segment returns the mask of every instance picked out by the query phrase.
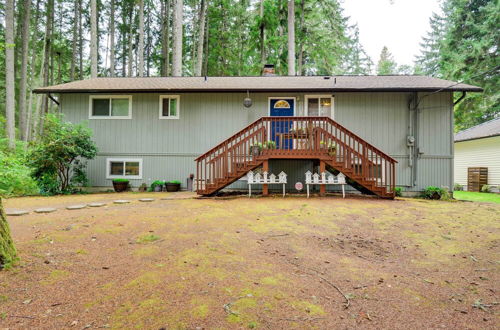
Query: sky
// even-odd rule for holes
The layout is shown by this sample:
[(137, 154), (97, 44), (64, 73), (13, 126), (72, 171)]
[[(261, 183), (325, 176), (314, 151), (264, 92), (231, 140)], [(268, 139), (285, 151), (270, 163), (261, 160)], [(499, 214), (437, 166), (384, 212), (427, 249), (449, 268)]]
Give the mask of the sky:
[(396, 61), (400, 65), (405, 64), (412, 65), (415, 57), (419, 52), (419, 44), (422, 38), (429, 29), (429, 19), (433, 12), (440, 12), (440, 0), (342, 0), (342, 6), (344, 9), (344, 15), (350, 17), (350, 24), (357, 23), (359, 28), (360, 40), (365, 50), (372, 59), (372, 61), (376, 64), (379, 58), (383, 46), (387, 46)]

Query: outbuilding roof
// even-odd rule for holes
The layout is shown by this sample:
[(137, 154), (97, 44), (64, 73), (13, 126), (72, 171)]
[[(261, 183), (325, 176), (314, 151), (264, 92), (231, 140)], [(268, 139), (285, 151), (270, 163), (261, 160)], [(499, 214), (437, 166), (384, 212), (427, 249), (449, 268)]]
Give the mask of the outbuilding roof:
[(277, 91), (289, 92), (310, 91), (326, 92), (345, 91), (436, 91), (440, 90), (449, 91), (466, 91), (481, 92), (482, 88), (474, 86), (426, 76), (393, 75), (391, 76), (262, 76), (240, 77), (165, 77), (121, 78), (98, 78), (83, 80), (52, 86), (38, 88), (33, 91), (37, 93), (130, 93), (153, 92), (229, 92), (250, 91), (254, 92)]
[(454, 141), (457, 142), (465, 141), (484, 138), (496, 136), (500, 136), (500, 117), (495, 119), (494, 119), (472, 127), (459, 132), (455, 134)]

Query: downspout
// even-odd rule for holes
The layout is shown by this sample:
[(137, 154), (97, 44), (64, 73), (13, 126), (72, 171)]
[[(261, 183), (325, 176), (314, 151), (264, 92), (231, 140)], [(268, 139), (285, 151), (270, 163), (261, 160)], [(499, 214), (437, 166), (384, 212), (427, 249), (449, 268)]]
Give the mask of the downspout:
[(464, 91), (462, 91), (462, 95), (455, 101), (454, 100), (453, 106), (455, 106), (459, 104), (466, 96), (466, 92)]
[(61, 108), (60, 110), (60, 102), (56, 99), (49, 93), (47, 94), (49, 99), (57, 105), (58, 112), (60, 112)]
[(408, 134), (406, 143), (408, 148), (408, 166), (411, 170), (410, 175), (410, 186), (416, 186), (416, 178), (417, 158), (416, 154), (418, 137), (418, 124), (417, 126), (418, 118), (417, 110), (418, 104), (418, 95), (415, 91), (410, 99), (408, 104), (409, 114)]

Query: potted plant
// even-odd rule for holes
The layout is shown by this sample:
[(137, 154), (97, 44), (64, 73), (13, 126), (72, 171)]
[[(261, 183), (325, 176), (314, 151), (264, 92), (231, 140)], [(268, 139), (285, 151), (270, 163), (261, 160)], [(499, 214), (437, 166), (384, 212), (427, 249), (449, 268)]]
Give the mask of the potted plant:
[(264, 149), (276, 149), (276, 142), (271, 140), (269, 140), (264, 143)]
[(255, 143), (251, 145), (250, 146), (250, 150), (249, 148), (250, 155), (254, 156), (258, 156), (260, 155), (263, 148), (263, 144), (261, 143)]
[(335, 143), (331, 143), (331, 141), (328, 145), (328, 152), (329, 156), (334, 157), (336, 156), (337, 146)]
[(129, 185), (129, 180), (125, 179), (113, 179), (113, 181), (112, 181), (115, 192), (122, 192), (127, 190)]
[(329, 155), (329, 156), (334, 157), (336, 156), (337, 146), (335, 143), (331, 142), (320, 141), (320, 148), (322, 149), (326, 149)]
[(161, 192), (163, 190), (163, 186), (165, 183), (165, 181), (157, 180), (156, 180), (151, 184), (150, 189), (150, 191), (159, 192)]
[(165, 185), (167, 192), (175, 192), (180, 190), (180, 181), (174, 180), (173, 180), (165, 183)]

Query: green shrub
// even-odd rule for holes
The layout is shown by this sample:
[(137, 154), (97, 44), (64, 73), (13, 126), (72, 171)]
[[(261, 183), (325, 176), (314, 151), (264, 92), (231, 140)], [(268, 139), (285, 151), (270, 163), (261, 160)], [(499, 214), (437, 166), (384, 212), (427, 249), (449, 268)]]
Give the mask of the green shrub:
[(397, 197), (401, 197), (402, 195), (402, 188), (400, 187), (395, 187), (394, 192), (395, 190), (395, 194)]
[(454, 191), (463, 191), (464, 187), (458, 183), (455, 183), (454, 186)]
[(487, 193), (491, 192), (491, 186), (489, 185), (483, 185), (481, 188), (481, 192)]
[(165, 181), (160, 180), (156, 180), (152, 182), (150, 186), (149, 191), (154, 191), (157, 186), (163, 187), (161, 186), (165, 185)]
[(128, 183), (129, 181), (128, 179), (116, 178), (118, 179), (114, 179), (111, 181), (118, 183), (126, 183), (124, 182)]
[(181, 184), (181, 182), (177, 180), (173, 180), (171, 181), (166, 182), (168, 183), (177, 184)]
[(42, 193), (48, 194), (69, 193), (74, 192), (75, 185), (85, 185), (87, 181), (85, 173), (86, 160), (95, 158), (97, 152), (97, 148), (91, 137), (91, 131), (87, 127), (62, 121), (61, 117), (56, 115), (48, 115), (45, 120), (43, 133), (33, 146), (29, 154), (30, 165), (34, 168), (32, 175), (39, 184)]
[[(21, 150), (16, 149), (15, 151), (0, 150), (0, 195), (5, 196), (20, 196), (37, 194), (39, 190), (35, 181), (31, 176), (31, 168), (26, 165), (26, 159), (23, 147)], [(4, 144), (4, 140), (0, 139), (0, 145), (7, 145), (6, 139)]]
[(444, 192), (445, 191), (441, 188), (433, 186), (429, 186), (423, 191), (422, 196), (423, 197), (427, 199), (441, 199), (442, 196)]

